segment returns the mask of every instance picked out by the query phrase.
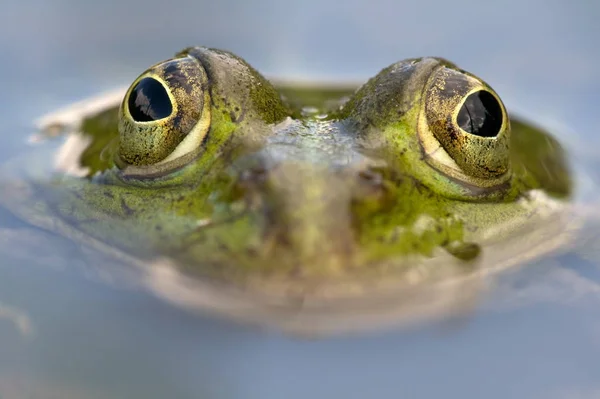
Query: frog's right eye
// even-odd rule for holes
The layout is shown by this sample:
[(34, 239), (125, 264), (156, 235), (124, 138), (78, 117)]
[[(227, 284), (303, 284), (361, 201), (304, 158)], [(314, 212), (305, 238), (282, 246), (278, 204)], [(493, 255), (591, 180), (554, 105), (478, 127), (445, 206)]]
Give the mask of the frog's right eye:
[(195, 57), (184, 56), (160, 63), (147, 70), (135, 80), (128, 90), (121, 105), (119, 124), (120, 143), (119, 150), (119, 162), (121, 166), (145, 166), (163, 164), (199, 150), (210, 126), (210, 97), (205, 69)]

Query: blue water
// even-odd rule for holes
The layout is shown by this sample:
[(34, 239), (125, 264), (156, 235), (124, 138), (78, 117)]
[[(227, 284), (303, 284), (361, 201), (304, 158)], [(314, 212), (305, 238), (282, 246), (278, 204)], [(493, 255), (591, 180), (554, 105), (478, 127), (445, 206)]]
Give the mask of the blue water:
[[(366, 336), (318, 340), (301, 340), (192, 314), (162, 302), (141, 289), (110, 285), (81, 266), (82, 249), (61, 241), (62, 245), (22, 246), (0, 254), (0, 398), (347, 398), (589, 398), (600, 397), (600, 264), (594, 244), (587, 245), (583, 254), (569, 254), (508, 273), (472, 314), (451, 322), (434, 323), (404, 331), (373, 333)], [(129, 82), (145, 68), (188, 45), (205, 45), (233, 50), (267, 75), (301, 79), (364, 80), (398, 59), (424, 55), (441, 55), (484, 78), (502, 97), (508, 108), (554, 132), (587, 171), (592, 183), (600, 181), (593, 159), (599, 154), (600, 56), (600, 4), (589, 1), (546, 0), (489, 2), (481, 1), (357, 1), (310, 0), (298, 1), (147, 1), (4, 0), (0, 21), (0, 82), (2, 87), (0, 141), (0, 159), (28, 150), (25, 138), (32, 130), (34, 118), (68, 103)], [(2, 211), (0, 227), (23, 228), (24, 224)], [(61, 268), (46, 267), (54, 257), (72, 260)]]

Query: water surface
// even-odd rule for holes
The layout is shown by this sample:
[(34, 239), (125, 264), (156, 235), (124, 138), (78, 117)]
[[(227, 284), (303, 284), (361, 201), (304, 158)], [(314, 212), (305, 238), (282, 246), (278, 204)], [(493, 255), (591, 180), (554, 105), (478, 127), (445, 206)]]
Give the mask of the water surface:
[[(543, 260), (505, 274), (472, 313), (461, 318), (399, 331), (376, 332), (360, 337), (303, 340), (192, 314), (163, 302), (137, 286), (114, 280), (99, 269), (86, 267), (86, 250), (52, 235), (32, 229), (0, 209), (0, 240), (11, 247), (0, 254), (0, 398), (229, 398), (384, 397), (591, 398), (600, 396), (600, 320), (597, 316), (600, 303), (600, 254), (592, 241), (600, 232), (592, 229), (581, 240), (591, 240), (582, 250)], [(569, 150), (576, 164), (579, 185), (587, 188), (581, 201), (597, 198), (598, 169), (600, 82), (597, 78), (600, 5), (589, 1), (544, 0), (496, 2), (462, 1), (403, 2), (380, 0), (365, 2), (301, 1), (120, 1), (30, 0), (26, 2), (7, 0), (0, 18), (0, 73), (3, 91), (0, 159), (30, 150), (26, 138), (32, 131), (35, 118), (68, 103), (128, 83), (149, 65), (188, 45), (205, 45), (233, 50), (267, 75), (306, 80), (364, 80), (398, 59), (424, 55), (444, 56), (487, 80), (502, 97), (508, 108), (554, 133)]]

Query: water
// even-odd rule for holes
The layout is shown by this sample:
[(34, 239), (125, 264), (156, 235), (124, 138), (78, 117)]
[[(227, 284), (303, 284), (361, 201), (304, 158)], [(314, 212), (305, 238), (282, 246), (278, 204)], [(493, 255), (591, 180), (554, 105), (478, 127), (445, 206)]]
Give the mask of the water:
[[(84, 267), (85, 249), (39, 232), (17, 235), (26, 225), (5, 212), (0, 212), (1, 242), (11, 249), (0, 257), (0, 398), (220, 398), (389, 397), (590, 398), (600, 396), (600, 323), (596, 315), (600, 299), (598, 253), (593, 244), (585, 245), (583, 253), (569, 254), (507, 273), (472, 315), (450, 322), (434, 323), (404, 331), (372, 333), (365, 336), (319, 340), (301, 340), (188, 313), (167, 304), (135, 286), (109, 284), (99, 270)], [(230, 49), (267, 74), (300, 79), (364, 80), (397, 59), (423, 55), (441, 55), (482, 77), (493, 86), (510, 109), (554, 132), (571, 152), (592, 188), (598, 181), (597, 167), (600, 85), (597, 75), (600, 6), (590, 1), (573, 2), (553, 0), (489, 2), (467, 1), (449, 2), (347, 1), (343, 7), (333, 1), (195, 1), (161, 2), (155, 0), (110, 2), (7, 0), (0, 18), (1, 79), (3, 89), (0, 158), (28, 150), (25, 138), (32, 131), (33, 119), (62, 105), (129, 82), (145, 68), (188, 45), (200, 44)]]

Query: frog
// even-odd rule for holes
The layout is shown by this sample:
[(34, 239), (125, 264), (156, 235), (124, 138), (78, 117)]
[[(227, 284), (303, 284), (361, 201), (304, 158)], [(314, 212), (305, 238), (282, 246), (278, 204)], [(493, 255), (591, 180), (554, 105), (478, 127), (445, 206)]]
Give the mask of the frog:
[(562, 146), (549, 132), (509, 115), (502, 100), (489, 84), (444, 58), (432, 57), (404, 59), (387, 67), (363, 84), (343, 86), (312, 85), (304, 86), (268, 80), (242, 58), (230, 52), (207, 47), (189, 47), (143, 71), (128, 88), (95, 102), (96, 107), (77, 106), (68, 123), (56, 116), (45, 120), (39, 135), (54, 154), (49, 157), (45, 147), (26, 161), (17, 157), (3, 173), (0, 204), (25, 222), (102, 254), (101, 267), (133, 269), (142, 285), (168, 301), (192, 309), (296, 332), (337, 332), (435, 318), (475, 307), (486, 278), (511, 266), (522, 265), (567, 246), (581, 222), (568, 211), (574, 188), (571, 167)]

